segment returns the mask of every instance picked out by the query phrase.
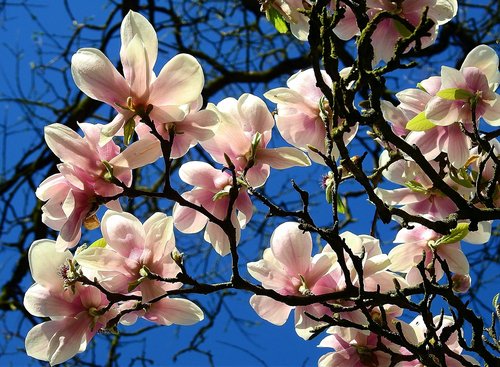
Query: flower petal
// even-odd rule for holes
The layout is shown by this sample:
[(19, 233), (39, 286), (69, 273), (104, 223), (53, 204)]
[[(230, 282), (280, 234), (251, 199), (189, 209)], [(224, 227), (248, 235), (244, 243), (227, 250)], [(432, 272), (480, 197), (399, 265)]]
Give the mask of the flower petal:
[(296, 275), (300, 274), (304, 275), (309, 268), (311, 261), (312, 242), (310, 233), (304, 232), (298, 228), (299, 224), (294, 222), (286, 222), (277, 227), (273, 233), (270, 240), (272, 251), (277, 260), (281, 262), (286, 268), (288, 273)]
[(148, 320), (158, 324), (165, 325), (177, 324), (178, 325), (191, 325), (203, 320), (204, 316), (203, 312), (196, 304), (189, 300), (177, 298), (165, 298), (157, 302), (153, 303), (144, 316)]
[(281, 326), (286, 322), (293, 307), (277, 301), (269, 297), (256, 295), (253, 295), (250, 299), (250, 304), (257, 314), (262, 318), (275, 325)]
[(267, 149), (258, 149), (256, 156), (256, 160), (260, 161), (261, 163), (268, 164), (273, 168), (278, 169), (284, 169), (297, 166), (308, 166), (312, 164), (306, 154), (299, 150), (295, 148), (289, 147), (279, 147), (281, 148)]
[(136, 217), (129, 213), (124, 212), (120, 213), (109, 210), (103, 215), (101, 228), (103, 236), (107, 244), (125, 258), (130, 258), (133, 251), (136, 255), (144, 248), (145, 234), (143, 226), (141, 222)]
[(130, 10), (123, 20), (121, 26), (120, 33), (122, 46), (121, 44), (120, 56), (123, 61), (125, 51), (130, 43), (136, 35), (143, 43), (147, 53), (149, 65), (152, 67), (156, 62), (158, 50), (158, 41), (156, 33), (153, 27), (145, 17), (139, 13)]
[(169, 105), (177, 105), (188, 104), (198, 99), (204, 84), (204, 78), (202, 69), (200, 64), (193, 56), (186, 54), (179, 54), (172, 58), (162, 69), (158, 77), (151, 85), (152, 88), (149, 102), (154, 105), (160, 106)]
[(28, 258), (30, 267), (30, 271), (35, 282), (48, 289), (61, 290), (63, 289), (64, 282), (59, 274), (61, 267), (67, 263), (67, 260), (73, 258), (72, 254), (67, 250), (60, 252), (56, 251), (55, 242), (52, 240), (42, 239), (33, 242), (28, 252)]
[(121, 76), (105, 55), (100, 50), (91, 48), (82, 48), (75, 53), (72, 58), (71, 71), (75, 83), (81, 91), (91, 98), (104, 102), (114, 107), (118, 104), (122, 105), (126, 105), (126, 101), (129, 94), (129, 87), (122, 75)]

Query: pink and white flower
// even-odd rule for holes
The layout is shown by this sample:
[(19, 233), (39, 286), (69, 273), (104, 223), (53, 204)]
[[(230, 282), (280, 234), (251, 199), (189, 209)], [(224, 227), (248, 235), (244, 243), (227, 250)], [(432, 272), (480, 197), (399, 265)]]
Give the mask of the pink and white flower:
[[(233, 184), (233, 179), (230, 173), (215, 169), (206, 162), (193, 161), (185, 164), (180, 168), (179, 173), (181, 179), (188, 184), (195, 186), (191, 191), (183, 193), (182, 197), (190, 202), (203, 207), (222, 221), (226, 217), (229, 207), (229, 192)], [(206, 227), (204, 237), (207, 242), (211, 243), (217, 253), (223, 256), (227, 255), (230, 251), (229, 239), (222, 229), (217, 224), (210, 222), (206, 216), (194, 209), (176, 204), (173, 211), (174, 223), (177, 229), (184, 233), (197, 233)], [(253, 215), (253, 206), (246, 189), (242, 187), (239, 191), (231, 215), (231, 219), (236, 231), (237, 240), (239, 241), (241, 228), (245, 227)]]
[[(123, 189), (114, 183), (113, 178), (117, 179), (125, 185), (130, 185), (132, 178), (131, 170), (156, 161), (161, 153), (159, 142), (153, 139), (144, 139), (133, 143), (122, 152), (118, 146), (112, 140), (102, 146), (98, 144), (102, 126), (82, 123), (78, 124), (86, 136), (82, 137), (66, 126), (59, 124), (53, 124), (45, 127), (45, 139), (48, 146), (62, 162), (58, 167), (59, 173), (52, 175), (42, 182), (36, 192), (37, 197), (41, 200), (46, 202), (42, 209), (42, 221), (53, 229), (60, 231), (57, 240), (57, 248), (63, 250), (74, 246), (80, 240), (82, 224), (86, 224), (89, 228), (95, 228), (94, 215), (99, 206), (98, 197), (112, 197), (121, 193)], [(106, 206), (120, 211), (120, 203), (116, 200), (106, 202)]]
[(85, 350), (87, 345), (93, 337), (116, 313), (116, 309), (104, 310), (109, 305), (106, 296), (94, 287), (78, 284), (69, 285), (68, 281), (75, 274), (71, 274), (73, 257), (68, 250), (61, 252), (57, 250), (55, 242), (50, 240), (38, 240), (33, 243), (28, 252), (28, 257), (31, 273), (35, 283), (27, 291), (24, 298), (24, 305), (29, 313), (38, 317), (47, 317), (51, 319), (33, 327), (27, 334), (25, 342), (27, 354), (34, 358), (46, 361), (53, 365), (62, 363), (77, 354)]
[[(409, 324), (413, 331), (413, 333), (417, 340), (414, 345), (418, 345), (426, 341), (427, 327), (421, 315), (419, 315)], [(453, 317), (445, 315), (446, 316), (435, 316), (432, 321), (432, 328), (440, 327), (436, 331), (437, 337), (441, 339), (442, 332), (444, 328), (453, 326), (455, 323)], [(459, 343), (459, 337), (458, 332), (454, 332), (447, 340), (440, 340), (441, 344), (445, 344), (453, 352), (458, 355), (462, 354), (463, 350)], [(453, 357), (446, 354), (445, 357), (445, 365), (451, 367), (462, 367), (463, 363)], [(397, 362), (396, 367), (426, 367), (416, 359), (412, 361)], [(462, 355), (462, 357), (473, 365), (480, 366), (479, 362), (472, 357), (467, 355)], [(412, 354), (402, 347), (401, 352), (405, 355), (410, 355)]]
[[(416, 27), (421, 21), (425, 8), (428, 7), (427, 17), (435, 23), (429, 32), (430, 36), (421, 39), (421, 47), (424, 48), (432, 44), (437, 36), (439, 26), (449, 22), (456, 15), (458, 8), (457, 0), (431, 0), (409, 1), (369, 0), (366, 3), (368, 10), (368, 14), (372, 20), (378, 14), (384, 11), (394, 14)], [(372, 36), (372, 42), (375, 54), (374, 63), (377, 64), (380, 60), (388, 61), (394, 56), (394, 49), (398, 40), (403, 37), (407, 36), (412, 33), (403, 23), (393, 18), (386, 18), (376, 25), (377, 27)]]
[[(425, 214), (440, 219), (444, 218), (458, 209), (453, 201), (435, 188), (432, 182), (417, 164), (413, 161), (399, 160), (390, 165), (383, 173), (384, 177), (393, 182), (405, 186), (404, 188), (389, 189), (376, 188), (375, 191), (382, 200), (389, 205), (402, 205), (402, 209), (412, 214), (419, 215)], [(463, 187), (452, 180), (448, 174), (443, 178), (448, 184), (466, 196), (470, 191), (470, 189)], [(389, 158), (388, 153), (384, 152), (380, 158), (380, 166), (383, 166)], [(437, 162), (431, 162), (432, 163), (437, 169)]]
[[(152, 69), (157, 59), (158, 41), (155, 30), (145, 17), (131, 10), (123, 20), (121, 27), (121, 42), (120, 57), (123, 67), (124, 77), (119, 73), (110, 61), (100, 50), (92, 48), (81, 48), (72, 58), (71, 70), (75, 83), (87, 96), (106, 103), (116, 109), (119, 114), (103, 129), (101, 142), (105, 143), (118, 133), (127, 121), (138, 118), (138, 114), (147, 110), (149, 105), (154, 106), (148, 116), (158, 124), (176, 125), (177, 121), (184, 121), (180, 130), (187, 130), (185, 118), (190, 111), (190, 106), (199, 99), (204, 83), (204, 78), (201, 66), (193, 56), (186, 54), (175, 55), (163, 68), (157, 77)], [(213, 118), (194, 121), (197, 126), (190, 130), (191, 136), (197, 139), (205, 139), (213, 127)]]
[[(332, 252), (323, 252), (311, 258), (312, 244), (311, 235), (299, 229), (298, 223), (286, 222), (277, 227), (273, 233), (270, 242), (270, 247), (264, 251), (263, 259), (256, 262), (251, 262), (247, 264), (248, 271), (256, 280), (261, 281), (264, 288), (271, 289), (282, 295), (304, 296), (314, 294), (320, 294), (316, 288), (316, 284), (325, 276), (335, 269), (336, 255)], [(322, 324), (310, 318), (305, 313), (320, 317), (331, 312), (325, 306), (314, 304), (307, 306), (290, 306), (265, 296), (253, 295), (250, 300), (250, 304), (260, 317), (276, 325), (284, 325), (292, 309), (295, 309), (295, 328), (298, 335), (304, 339), (309, 339), (312, 335), (313, 328)]]
[(291, 147), (267, 148), (271, 138), (274, 120), (265, 103), (259, 98), (251, 94), (243, 94), (239, 99), (227, 98), (218, 103), (217, 106), (210, 104), (207, 109), (214, 111), (219, 115), (220, 122), (213, 138), (201, 142), (202, 147), (209, 153), (216, 162), (227, 166), (226, 156), (232, 161), (238, 174), (243, 175), (250, 186), (257, 187), (264, 184), (270, 173), (270, 167), (278, 169), (284, 169), (296, 166), (309, 166), (310, 162), (306, 155), (301, 151)]
[(75, 259), (82, 266), (84, 274), (91, 274), (91, 278), (96, 277), (103, 287), (112, 292), (125, 294), (132, 293), (141, 295), (143, 304), (165, 294), (166, 291), (180, 288), (181, 284), (177, 282), (171, 283), (150, 279), (148, 275), (152, 273), (164, 278), (175, 278), (180, 269), (170, 256), (175, 247), (175, 239), (173, 233), (173, 219), (162, 213), (156, 213), (142, 224), (136, 217), (128, 213), (109, 210), (103, 216), (101, 227), (103, 238), (106, 243), (105, 247), (92, 246), (78, 253)]
[(500, 81), (500, 74), (498, 70), (499, 60), (497, 53), (490, 47), (485, 45), (479, 45), (467, 55), (459, 70), (444, 66), (441, 70), (441, 77), (442, 83), (440, 91), (430, 99), (425, 108), (425, 117), (437, 125), (448, 126), (457, 122), (472, 123), (472, 109), (475, 108), (476, 119), (482, 118), (491, 126), (500, 126), (500, 96), (495, 91)]
[[(278, 129), (285, 140), (296, 147), (308, 152), (310, 159), (321, 164), (325, 164), (321, 156), (309, 149), (310, 145), (326, 155), (327, 149), (325, 124), (322, 116), (329, 108), (322, 91), (316, 85), (316, 80), (313, 68), (296, 73), (287, 80), (288, 89), (284, 87), (272, 89), (263, 95), (271, 101), (277, 104), (277, 112), (276, 122)], [(344, 144), (348, 144), (353, 139), (357, 131), (357, 125), (343, 135)], [(326, 84), (330, 86), (333, 85), (331, 79), (326, 72), (322, 71), (322, 77)], [(333, 159), (338, 158), (339, 154), (338, 149), (334, 143), (332, 153)]]
[[(379, 336), (369, 331), (363, 331), (350, 328), (339, 327), (335, 326), (328, 329), (327, 331), (330, 335), (323, 339), (317, 347), (333, 348), (336, 352), (331, 352), (324, 355), (318, 360), (318, 367), (334, 367), (338, 366), (355, 367), (387, 367), (391, 365), (391, 355), (382, 351), (378, 346)], [(397, 346), (385, 339), (381, 338), (383, 345), (388, 348), (393, 350), (397, 350)]]

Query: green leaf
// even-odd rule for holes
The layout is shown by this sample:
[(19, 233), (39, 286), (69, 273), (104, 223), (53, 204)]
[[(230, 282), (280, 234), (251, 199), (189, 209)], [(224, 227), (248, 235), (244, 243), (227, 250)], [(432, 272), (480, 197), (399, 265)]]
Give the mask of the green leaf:
[(413, 180), (405, 182), (405, 186), (409, 188), (411, 191), (419, 193), (427, 193), (428, 190), (420, 183), (416, 181)]
[(279, 13), (275, 8), (271, 7), (266, 11), (266, 16), (267, 18), (273, 25), (279, 33), (284, 34), (288, 32), (288, 26), (282, 14)]
[(450, 176), (452, 180), (460, 185), (465, 187), (468, 188), (473, 188), (474, 186), (465, 168), (461, 167), (455, 174), (452, 170), (450, 173)]
[(397, 30), (401, 35), (401, 36), (405, 37), (405, 38), (410, 36), (412, 33), (412, 31), (406, 27), (403, 23), (395, 19), (394, 22), (395, 26)]
[(408, 122), (406, 126), (406, 129), (413, 131), (425, 131), (435, 127), (436, 125), (429, 120), (425, 117), (425, 111), (420, 113), (410, 120)]
[(125, 123), (124, 128), (124, 143), (125, 145), (129, 145), (131, 142), (134, 134), (135, 128), (135, 120), (132, 118), (131, 118)]
[(343, 214), (345, 214), (347, 209), (340, 195), (338, 195), (337, 198), (337, 212)]
[(104, 248), (106, 245), (107, 244), (104, 238), (100, 238), (92, 243), (89, 247), (90, 248), (95, 247)]
[(471, 92), (463, 89), (457, 88), (447, 88), (449, 89), (440, 90), (436, 95), (441, 98), (448, 100), (461, 100), (468, 101), (473, 95)]
[(451, 230), (450, 234), (444, 236), (440, 238), (435, 242), (434, 247), (445, 244), (449, 244), (458, 242), (465, 238), (469, 232), (469, 224), (467, 223), (458, 223), (457, 227), (452, 230)]

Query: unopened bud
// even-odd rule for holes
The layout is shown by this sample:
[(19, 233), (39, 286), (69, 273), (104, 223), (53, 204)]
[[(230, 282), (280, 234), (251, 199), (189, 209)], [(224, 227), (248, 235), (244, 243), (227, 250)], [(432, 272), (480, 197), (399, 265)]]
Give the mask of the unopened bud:
[(469, 275), (467, 274), (453, 274), (452, 279), (452, 288), (454, 292), (460, 293), (464, 293), (468, 291), (471, 285), (471, 279)]
[(182, 266), (183, 262), (184, 255), (178, 251), (179, 250), (174, 249), (171, 254), (171, 256), (173, 260), (177, 265)]
[(235, 167), (230, 158), (225, 152), (224, 154), (224, 158), (226, 162), (227, 166), (230, 170), (234, 170), (235, 168)]

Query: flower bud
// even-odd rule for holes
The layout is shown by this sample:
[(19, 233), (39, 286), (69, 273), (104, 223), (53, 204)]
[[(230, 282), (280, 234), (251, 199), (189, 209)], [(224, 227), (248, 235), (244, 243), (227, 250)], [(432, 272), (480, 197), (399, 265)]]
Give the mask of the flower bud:
[(452, 279), (452, 287), (454, 292), (460, 293), (464, 293), (468, 291), (471, 285), (471, 279), (469, 275), (467, 274), (453, 274)]

